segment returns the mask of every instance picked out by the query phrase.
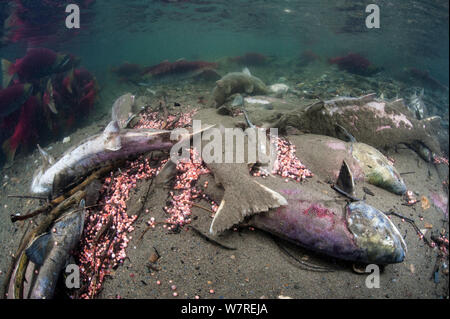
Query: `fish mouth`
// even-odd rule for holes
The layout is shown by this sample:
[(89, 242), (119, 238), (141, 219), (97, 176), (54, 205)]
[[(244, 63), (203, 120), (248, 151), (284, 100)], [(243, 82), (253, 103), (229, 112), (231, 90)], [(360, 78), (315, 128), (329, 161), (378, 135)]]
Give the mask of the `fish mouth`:
[(346, 210), (346, 219), (348, 228), (354, 237), (355, 243), (361, 252), (361, 261), (369, 263), (384, 264), (400, 263), (405, 259), (407, 250), (406, 244), (403, 239), (399, 231), (396, 227), (385, 214), (373, 207), (363, 202), (355, 202), (347, 205)]

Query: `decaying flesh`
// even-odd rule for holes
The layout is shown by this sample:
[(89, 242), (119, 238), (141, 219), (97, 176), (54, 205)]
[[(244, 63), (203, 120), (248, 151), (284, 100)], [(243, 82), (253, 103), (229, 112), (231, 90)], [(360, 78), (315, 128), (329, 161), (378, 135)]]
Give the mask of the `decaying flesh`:
[[(300, 183), (293, 178), (280, 177), (273, 174), (264, 178), (250, 176), (248, 163), (205, 163), (214, 176), (216, 182), (224, 188), (223, 198), (213, 198), (219, 205), (210, 227), (210, 234), (218, 234), (246, 220), (248, 224), (268, 231), (278, 236), (315, 251), (338, 258), (354, 261), (385, 264), (402, 262), (406, 252), (406, 246), (398, 230), (382, 212), (363, 202), (348, 203), (327, 185), (312, 179)], [(352, 178), (351, 168), (346, 167), (347, 174), (339, 174), (339, 179)], [(347, 180), (337, 185), (354, 185), (354, 181)], [(222, 147), (223, 155), (233, 149)]]
[[(230, 183), (230, 168), (220, 164), (215, 165), (208, 165), (217, 180), (221, 182), (225, 189), (223, 199), (216, 213), (210, 229), (211, 234), (218, 233), (240, 222), (249, 211), (246, 207), (237, 202), (228, 203), (227, 198), (232, 194), (245, 194), (249, 188), (263, 187), (279, 195), (266, 198), (256, 196), (248, 199), (247, 203), (254, 207), (270, 201), (276, 206), (280, 204), (280, 196), (285, 199), (286, 203), (277, 208), (259, 212), (247, 217), (247, 224), (267, 231), (301, 246), (326, 255), (346, 260), (370, 263), (386, 264), (403, 262), (406, 252), (406, 245), (398, 230), (385, 214), (375, 208), (360, 201), (348, 204), (343, 198), (339, 199), (330, 195), (332, 191), (329, 187), (311, 180), (301, 183), (286, 181), (280, 177), (270, 176), (264, 179), (252, 177), (242, 169), (238, 171), (235, 167), (233, 177), (245, 183)], [(347, 180), (346, 185), (352, 185)], [(240, 186), (244, 185), (245, 189)]]
[(303, 163), (317, 175), (323, 179), (330, 181), (334, 181), (338, 177), (342, 161), (346, 161), (354, 175), (354, 178), (357, 182), (364, 181), (385, 189), (396, 194), (402, 194), (406, 191), (406, 187), (402, 178), (393, 165), (385, 156), (376, 149), (364, 143), (357, 143), (347, 142), (331, 137), (321, 135), (307, 134), (291, 136), (288, 139), (295, 145)]
[(301, 109), (295, 110), (283, 115), (273, 126), (284, 131), (289, 125), (304, 132), (337, 137), (341, 134), (335, 129), (340, 126), (344, 128), (359, 141), (380, 149), (393, 147), (401, 143), (409, 144), (419, 141), (434, 153), (441, 154), (440, 144), (432, 133), (436, 130), (435, 126), (439, 124), (439, 117), (417, 120), (404, 104), (402, 100), (398, 100), (391, 102), (376, 99), (375, 93), (357, 98), (340, 97), (329, 101), (322, 101)]
[(92, 136), (83, 141), (78, 145), (73, 147), (64, 153), (60, 159), (56, 161), (41, 149), (40, 150), (44, 160), (43, 166), (38, 169), (34, 175), (31, 187), (31, 192), (37, 194), (49, 194), (56, 191), (69, 184), (78, 178), (84, 176), (94, 169), (111, 163), (154, 150), (163, 150), (168, 149), (179, 141), (171, 139), (171, 131), (165, 130), (143, 129), (120, 129), (116, 121), (113, 121), (108, 124), (103, 133)]
[(216, 85), (211, 94), (210, 106), (218, 108), (223, 105), (227, 99), (227, 98), (236, 93), (259, 94), (265, 94), (269, 92), (269, 90), (263, 82), (259, 78), (252, 76), (246, 67), (242, 72), (235, 72), (229, 73), (216, 82)]

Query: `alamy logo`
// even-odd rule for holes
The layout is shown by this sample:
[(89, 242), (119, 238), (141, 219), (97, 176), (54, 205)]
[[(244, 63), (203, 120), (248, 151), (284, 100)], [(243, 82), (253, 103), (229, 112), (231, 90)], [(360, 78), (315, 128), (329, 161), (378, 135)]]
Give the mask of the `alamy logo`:
[(378, 5), (374, 4), (369, 4), (366, 8), (366, 13), (370, 13), (366, 18), (365, 22), (368, 29), (376, 28), (380, 28), (380, 10)]
[[(201, 159), (206, 163), (253, 163), (268, 164), (271, 168), (275, 162), (277, 154), (278, 129), (274, 128), (267, 129), (261, 128), (248, 128), (244, 131), (239, 128), (211, 128), (206, 130), (200, 134), (194, 134), (202, 131), (201, 121), (193, 120), (193, 146), (196, 150), (201, 151)], [(182, 160), (187, 160), (191, 157), (189, 151), (191, 144), (191, 139), (187, 138), (179, 138), (189, 135), (189, 131), (182, 128), (178, 128), (171, 132), (171, 140), (181, 140), (171, 148), (170, 154), (170, 158), (175, 164)]]
[(370, 273), (367, 277), (365, 281), (365, 284), (367, 288), (371, 289), (376, 288), (380, 288), (380, 270), (378, 265), (374, 264), (368, 264), (365, 270), (366, 273)]
[(74, 4), (70, 4), (66, 6), (65, 12), (70, 14), (66, 17), (65, 24), (68, 29), (72, 29), (74, 28), (79, 29), (80, 27), (80, 10), (78, 5)]
[(80, 288), (80, 271), (79, 266), (78, 266), (74, 264), (68, 264), (65, 270), (66, 275), (67, 274), (65, 282), (66, 287), (70, 289), (76, 288), (76, 289)]

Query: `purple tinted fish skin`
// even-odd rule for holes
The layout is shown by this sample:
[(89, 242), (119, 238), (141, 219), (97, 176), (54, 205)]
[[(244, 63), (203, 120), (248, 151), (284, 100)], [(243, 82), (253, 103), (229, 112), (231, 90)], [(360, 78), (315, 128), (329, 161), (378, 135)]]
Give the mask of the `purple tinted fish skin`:
[(382, 212), (362, 202), (347, 204), (343, 201), (329, 200), (320, 194), (316, 195), (303, 187), (293, 193), (280, 191), (283, 196), (287, 195), (288, 205), (268, 212), (255, 215), (248, 223), (254, 226), (267, 231), (301, 246), (322, 254), (346, 260), (359, 262), (383, 264), (399, 263), (404, 260), (406, 252), (406, 245), (395, 227)]
[(347, 227), (344, 215), (344, 208), (336, 204), (330, 202), (327, 208), (321, 203), (317, 203), (307, 200), (288, 200), (289, 205), (285, 207), (281, 207), (273, 211), (255, 216), (252, 220), (251, 224), (276, 234), (281, 237), (299, 244), (304, 247), (327, 255), (349, 260), (358, 260), (363, 258), (362, 253), (358, 248), (352, 237), (353, 237)]

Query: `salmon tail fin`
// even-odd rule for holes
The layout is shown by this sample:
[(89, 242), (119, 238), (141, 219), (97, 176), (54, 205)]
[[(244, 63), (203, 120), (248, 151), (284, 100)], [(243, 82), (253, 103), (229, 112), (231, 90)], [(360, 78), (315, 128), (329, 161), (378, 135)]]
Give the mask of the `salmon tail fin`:
[(3, 88), (7, 88), (11, 82), (12, 79), (14, 75), (13, 66), (13, 64), (9, 61), (5, 59), (2, 59), (1, 61), (2, 79), (3, 79), (2, 84)]
[(245, 179), (241, 182), (249, 184), (244, 188), (249, 191), (245, 194), (230, 187), (226, 188), (225, 191), (224, 196), (210, 226), (210, 233), (214, 235), (232, 227), (234, 225), (243, 221), (245, 217), (262, 212), (266, 212), (270, 209), (282, 206), (287, 205), (287, 201), (282, 195), (267, 187), (255, 181)]
[(7, 168), (11, 167), (13, 165), (16, 151), (17, 147), (18, 146), (14, 147), (11, 144), (11, 139), (7, 139), (2, 145), (2, 148), (3, 152), (5, 155), (6, 161), (4, 167)]

